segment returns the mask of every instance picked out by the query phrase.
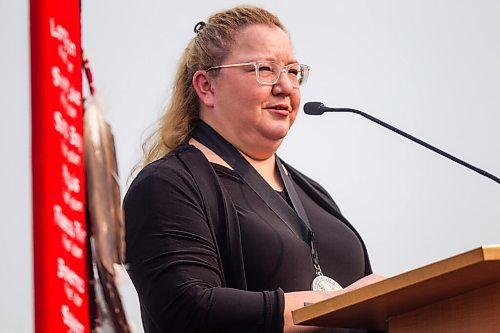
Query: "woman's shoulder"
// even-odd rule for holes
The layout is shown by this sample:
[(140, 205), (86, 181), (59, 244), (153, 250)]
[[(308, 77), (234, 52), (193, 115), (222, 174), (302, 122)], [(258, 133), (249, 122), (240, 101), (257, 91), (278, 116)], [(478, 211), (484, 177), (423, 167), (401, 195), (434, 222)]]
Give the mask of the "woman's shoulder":
[(299, 181), (308, 184), (324, 194), (329, 196), (328, 192), (326, 191), (322, 185), (321, 185), (316, 181), (295, 168), (289, 164), (283, 161), (283, 163), (288, 171), (289, 171), (292, 177), (295, 181)]
[(318, 198), (318, 196), (324, 200), (330, 205), (337, 211), (340, 212), (339, 208), (335, 201), (327, 190), (319, 183), (295, 168), (283, 161), (283, 163), (290, 174), (295, 183), (301, 187), (308, 195)]
[[(130, 185), (127, 194), (135, 191), (140, 188), (148, 188), (158, 183), (167, 184), (171, 186), (189, 186), (191, 187), (194, 181), (189, 169), (186, 164), (185, 155), (189, 155), (189, 163), (197, 163), (203, 166), (203, 155), (194, 146), (183, 144), (174, 149), (159, 159), (148, 164), (139, 172)], [(205, 163), (209, 166), (208, 162)]]

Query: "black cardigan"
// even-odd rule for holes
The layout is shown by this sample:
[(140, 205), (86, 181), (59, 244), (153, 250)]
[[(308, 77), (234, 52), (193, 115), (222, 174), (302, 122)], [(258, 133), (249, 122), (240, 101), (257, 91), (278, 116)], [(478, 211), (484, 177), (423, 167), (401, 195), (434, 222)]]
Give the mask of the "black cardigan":
[[(180, 146), (161, 159), (152, 163), (142, 170), (131, 185), (124, 201), (126, 225), (127, 262), (129, 273), (139, 295), (144, 328), (147, 333), (212, 331), (221, 332), (248, 332), (252, 331), (267, 332), (281, 332), (283, 328), (283, 292), (279, 289), (275, 291), (251, 292), (247, 291), (238, 218), (230, 198), (206, 157), (196, 147), (185, 144)], [(160, 243), (158, 234), (173, 232), (162, 229), (160, 213), (167, 208), (154, 205), (158, 196), (171, 201), (182, 200), (199, 210), (201, 225), (197, 225), (205, 236), (198, 239), (198, 245), (207, 243), (207, 250), (192, 257), (180, 255), (197, 266), (210, 267), (212, 271), (200, 281), (196, 277), (180, 286), (175, 284), (177, 279), (163, 275), (166, 270), (175, 268), (176, 260), (168, 260), (172, 253), (182, 251), (173, 244)], [(366, 248), (359, 234), (343, 216), (334, 201), (321, 186), (285, 163), (294, 181), (320, 206), (346, 224), (360, 239), (365, 256), (365, 275), (372, 273)], [(189, 227), (179, 224), (174, 237), (191, 237)], [(243, 315), (236, 304), (258, 308), (261, 312)], [(166, 194), (164, 189), (171, 189)]]

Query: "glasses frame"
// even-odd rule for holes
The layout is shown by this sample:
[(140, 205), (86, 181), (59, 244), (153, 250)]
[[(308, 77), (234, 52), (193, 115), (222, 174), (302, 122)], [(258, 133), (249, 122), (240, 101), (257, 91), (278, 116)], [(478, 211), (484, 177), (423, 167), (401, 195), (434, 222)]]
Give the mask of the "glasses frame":
[[(310, 66), (303, 64), (298, 63), (294, 63), (283, 66), (273, 61), (252, 61), (254, 62), (249, 62), (230, 64), (214, 66), (209, 68), (205, 70), (207, 72), (218, 69), (240, 67), (253, 65), (254, 66), (257, 82), (262, 85), (274, 85), (278, 82), (280, 78), (282, 73), (288, 74), (288, 72), (292, 66), (298, 65), (304, 68), (302, 80), (296, 85), (290, 79), (290, 81), (295, 89), (306, 83), (309, 75)], [(278, 76), (274, 82), (261, 82), (259, 74), (259, 66), (262, 64), (272, 64), (277, 66), (280, 68)]]

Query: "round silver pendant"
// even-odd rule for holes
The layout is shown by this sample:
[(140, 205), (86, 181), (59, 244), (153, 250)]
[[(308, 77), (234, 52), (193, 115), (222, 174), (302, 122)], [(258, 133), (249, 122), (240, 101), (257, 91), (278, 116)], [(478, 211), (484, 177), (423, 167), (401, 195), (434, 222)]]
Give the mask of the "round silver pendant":
[(332, 291), (341, 290), (343, 289), (341, 285), (333, 279), (323, 275), (319, 275), (321, 276), (317, 276), (313, 279), (311, 287), (313, 291)]

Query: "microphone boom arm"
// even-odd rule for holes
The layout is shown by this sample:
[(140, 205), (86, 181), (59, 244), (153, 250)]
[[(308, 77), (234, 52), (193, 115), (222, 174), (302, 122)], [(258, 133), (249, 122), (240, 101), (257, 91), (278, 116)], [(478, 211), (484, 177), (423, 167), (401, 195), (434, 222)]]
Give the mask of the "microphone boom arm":
[(404, 137), (429, 149), (453, 161), (478, 173), (500, 184), (500, 178), (493, 175), (462, 160), (448, 153), (425, 142), (393, 126), (366, 113), (356, 109), (348, 108), (330, 108), (325, 106), (322, 104), (318, 106), (319, 111), (323, 111), (320, 114), (325, 111), (342, 112), (349, 112), (357, 114), (362, 116), (392, 131)]

